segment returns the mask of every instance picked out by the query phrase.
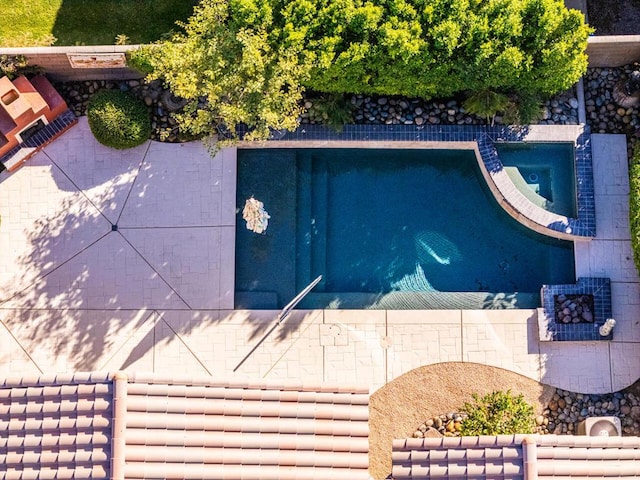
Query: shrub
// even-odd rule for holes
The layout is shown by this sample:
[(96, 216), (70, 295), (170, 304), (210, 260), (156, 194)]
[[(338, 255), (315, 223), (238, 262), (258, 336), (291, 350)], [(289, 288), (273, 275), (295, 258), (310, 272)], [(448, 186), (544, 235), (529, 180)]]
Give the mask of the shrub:
[(5, 75), (12, 80), (21, 75), (31, 76), (43, 73), (43, 69), (35, 65), (29, 65), (27, 59), (22, 55), (18, 55), (14, 56), (10, 55), (0, 55), (0, 77)]
[(534, 123), (542, 117), (543, 109), (542, 101), (539, 96), (525, 92), (514, 96), (514, 100), (508, 106), (503, 116), (503, 123), (515, 125), (522, 125)]
[(534, 411), (532, 406), (525, 401), (523, 395), (513, 396), (510, 391), (505, 392), (499, 391), (490, 393), (481, 398), (477, 394), (473, 394), (473, 402), (468, 402), (460, 409), (469, 416), (461, 423), (461, 434), (466, 436), (485, 435), (518, 434), (534, 433)]
[(20, 55), (15, 56), (5, 55), (0, 55), (0, 72), (5, 75), (11, 79), (13, 79), (19, 76), (21, 70), (27, 67), (28, 62), (24, 56)]
[(130, 38), (125, 34), (117, 34), (115, 38), (115, 45), (128, 45), (130, 42)]
[(350, 102), (344, 95), (334, 94), (325, 94), (313, 99), (313, 105), (309, 113), (312, 118), (316, 120), (322, 120), (322, 122), (338, 132), (342, 131), (343, 126), (353, 122), (353, 108)]
[(141, 100), (128, 93), (117, 90), (102, 90), (92, 97), (87, 108), (88, 121), (93, 134), (100, 143), (111, 148), (122, 149), (134, 147), (141, 144), (147, 140), (151, 133), (151, 123), (148, 109)]
[(495, 116), (499, 112), (504, 112), (509, 106), (511, 102), (508, 96), (488, 90), (482, 90), (471, 95), (464, 101), (463, 106), (468, 112), (478, 116), (486, 118), (488, 123), (490, 122), (493, 126)]
[[(267, 139), (273, 130), (289, 130), (297, 128), (302, 94), (306, 88), (320, 93), (401, 95), (425, 98), (442, 98), (463, 92), (493, 91), (503, 95), (521, 94), (551, 95), (570, 87), (585, 73), (587, 65), (586, 44), (591, 29), (585, 24), (582, 12), (566, 9), (563, 0), (507, 0), (485, 1), (435, 0), (342, 0), (335, 2), (320, 0), (201, 0), (180, 34), (131, 54), (129, 64), (150, 75), (147, 79), (160, 78), (178, 96), (193, 100), (178, 118), (181, 129), (199, 135), (212, 135), (222, 124), (233, 138), (239, 130), (248, 131), (247, 140)], [(520, 116), (529, 115), (521, 108)]]
[(636, 142), (629, 171), (630, 181), (629, 207), (630, 215), (630, 221), (631, 239), (634, 256), (634, 262), (639, 273), (640, 271), (640, 142)]
[(150, 52), (153, 47), (149, 45), (136, 48), (138, 49), (127, 51), (125, 55), (126, 57), (127, 66), (138, 71), (145, 76), (150, 74), (153, 72), (153, 68), (150, 57)]
[(580, 11), (567, 9), (562, 0), (508, 0), (486, 1), (434, 0), (387, 0), (326, 2), (305, 0), (291, 0), (285, 13), (298, 33), (305, 35), (306, 47), (315, 53), (314, 67), (305, 85), (316, 91), (416, 96), (424, 98), (440, 98), (464, 91), (475, 92), (485, 90), (510, 94), (524, 91), (538, 94), (551, 95), (570, 87), (585, 73), (587, 65), (586, 46), (590, 28), (584, 22), (584, 16)]

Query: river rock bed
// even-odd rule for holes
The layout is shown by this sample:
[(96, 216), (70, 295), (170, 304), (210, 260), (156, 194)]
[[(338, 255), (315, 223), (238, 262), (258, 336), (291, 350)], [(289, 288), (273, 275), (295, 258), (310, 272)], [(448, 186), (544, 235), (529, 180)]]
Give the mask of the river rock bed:
[(587, 123), (591, 128), (592, 133), (615, 133), (634, 134), (638, 123), (638, 115), (639, 107), (635, 106), (627, 108), (622, 107), (615, 102), (613, 95), (614, 88), (618, 82), (626, 80), (633, 70), (640, 68), (640, 65), (627, 65), (619, 68), (590, 68), (584, 78), (585, 96), (585, 104), (587, 119)]
[[(487, 120), (466, 112), (460, 99), (434, 100), (426, 101), (421, 99), (400, 97), (353, 95), (348, 98), (347, 104), (350, 109), (354, 124), (365, 124), (410, 125), (420, 126), (425, 125), (481, 125), (486, 124)], [(578, 101), (573, 90), (569, 90), (558, 95), (544, 103), (539, 124), (578, 124)], [(324, 123), (326, 119), (321, 113), (316, 111), (313, 98), (305, 99), (305, 111), (301, 118), (301, 123), (306, 124)], [(494, 119), (494, 123), (499, 125), (503, 123), (501, 115), (497, 115)]]
[[(399, 97), (353, 95), (345, 98), (345, 105), (355, 124), (424, 125), (481, 125), (487, 123), (486, 119), (475, 116), (466, 112), (459, 99), (429, 101)], [(118, 89), (131, 92), (141, 98), (149, 109), (152, 116), (152, 139), (162, 141), (175, 142), (183, 139), (172, 113), (179, 110), (181, 106), (159, 81), (148, 83), (141, 80), (131, 80), (115, 81), (96, 80), (92, 81), (63, 82), (55, 83), (56, 88), (77, 116), (85, 115), (90, 96), (101, 89)], [(539, 124), (578, 124), (577, 108), (578, 104), (574, 90), (569, 90), (545, 102)], [(301, 124), (325, 124), (326, 118), (314, 104), (317, 100), (311, 95), (304, 100), (305, 111), (300, 118)], [(495, 124), (502, 124), (502, 117), (498, 115), (494, 120)]]
[(430, 418), (420, 425), (413, 434), (413, 438), (423, 438), (449, 436), (460, 436), (461, 424), (467, 418), (466, 414), (460, 413), (449, 413)]
[(593, 295), (588, 294), (580, 295), (562, 295), (554, 295), (554, 307), (557, 322), (566, 324), (573, 323), (594, 323), (594, 300)]
[(176, 103), (175, 99), (168, 90), (164, 89), (161, 82), (157, 81), (148, 83), (141, 80), (107, 81), (102, 80), (92, 81), (64, 82), (53, 84), (65, 100), (72, 111), (78, 116), (86, 115), (86, 111), (91, 95), (101, 89), (119, 89), (123, 91), (129, 91), (142, 99), (149, 109), (152, 119), (152, 139), (160, 141), (177, 142), (182, 140), (176, 120), (170, 115), (182, 107), (181, 103)]
[[(618, 417), (621, 422), (623, 436), (640, 436), (640, 399), (630, 392), (618, 392), (607, 394), (581, 394), (557, 388), (552, 398), (541, 414), (536, 417), (536, 433), (545, 434), (571, 435), (576, 433), (580, 422), (589, 417), (612, 416)], [(459, 413), (449, 413), (430, 418), (420, 425), (411, 436), (415, 438), (450, 436), (459, 436), (461, 425), (467, 415)]]
[(584, 78), (585, 102), (587, 121), (592, 133), (621, 133), (627, 135), (628, 159), (632, 158), (634, 145), (639, 141), (638, 134), (639, 127), (638, 114), (640, 110), (640, 106), (622, 107), (616, 103), (613, 93), (618, 83), (627, 79), (632, 71), (640, 69), (640, 64), (635, 63), (615, 68), (589, 68)]
[(541, 416), (535, 419), (541, 433), (572, 434), (577, 431), (578, 423), (588, 417), (601, 416), (614, 416), (620, 418), (623, 431), (623, 435), (637, 436), (640, 432), (640, 401), (633, 393), (625, 392), (618, 392), (600, 395), (592, 394), (580, 394), (558, 388)]

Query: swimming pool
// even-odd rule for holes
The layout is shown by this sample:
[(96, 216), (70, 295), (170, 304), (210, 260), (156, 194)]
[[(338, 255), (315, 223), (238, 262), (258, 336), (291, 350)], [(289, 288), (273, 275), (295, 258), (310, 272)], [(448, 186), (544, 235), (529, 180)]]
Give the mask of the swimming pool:
[[(236, 253), (236, 308), (280, 308), (319, 274), (324, 279), (301, 304), (300, 308), (526, 308), (539, 306), (539, 289), (544, 284), (574, 283), (573, 243), (544, 237), (523, 227), (500, 208), (486, 187), (473, 152), (464, 150), (398, 149), (238, 149)], [(259, 235), (247, 230), (241, 216), (242, 205), (252, 196), (261, 201), (271, 217), (265, 234)]]

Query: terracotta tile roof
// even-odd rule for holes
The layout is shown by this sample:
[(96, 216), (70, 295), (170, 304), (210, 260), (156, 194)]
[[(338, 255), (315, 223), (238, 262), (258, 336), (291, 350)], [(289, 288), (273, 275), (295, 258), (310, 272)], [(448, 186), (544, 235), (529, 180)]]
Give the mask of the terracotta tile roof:
[(109, 478), (110, 468), (109, 460), (112, 425), (111, 419), (113, 386), (109, 377), (103, 374), (80, 374), (73, 375), (0, 380), (0, 479), (59, 478)]
[(640, 437), (608, 437), (541, 435), (504, 435), (502, 436), (456, 437), (394, 440), (392, 458), (392, 478), (396, 480), (439, 479), (503, 479), (546, 480), (604, 478), (640, 478)]
[(15, 478), (120, 478), (134, 479), (157, 478), (291, 479), (368, 479), (368, 390), (320, 385), (301, 386), (289, 383), (225, 381), (219, 382), (203, 379), (161, 377), (157, 375), (80, 374), (0, 381), (0, 480)]

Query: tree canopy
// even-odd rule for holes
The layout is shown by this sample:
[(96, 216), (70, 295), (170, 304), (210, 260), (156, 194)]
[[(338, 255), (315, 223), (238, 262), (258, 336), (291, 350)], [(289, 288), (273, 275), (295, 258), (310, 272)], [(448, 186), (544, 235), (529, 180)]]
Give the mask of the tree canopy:
[(162, 78), (175, 94), (193, 100), (180, 120), (184, 129), (195, 134), (205, 134), (223, 126), (233, 136), (241, 124), (247, 126), (250, 139), (265, 139), (274, 130), (295, 128), (301, 111), (300, 102), (305, 87), (320, 92), (401, 95), (429, 98), (446, 97), (456, 93), (489, 90), (503, 93), (554, 94), (571, 86), (583, 75), (587, 68), (586, 45), (590, 30), (579, 11), (566, 9), (562, 0), (203, 0), (184, 27), (184, 31), (168, 41), (144, 48), (133, 57), (150, 65), (153, 77)]

